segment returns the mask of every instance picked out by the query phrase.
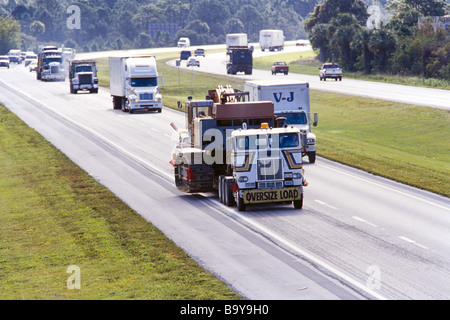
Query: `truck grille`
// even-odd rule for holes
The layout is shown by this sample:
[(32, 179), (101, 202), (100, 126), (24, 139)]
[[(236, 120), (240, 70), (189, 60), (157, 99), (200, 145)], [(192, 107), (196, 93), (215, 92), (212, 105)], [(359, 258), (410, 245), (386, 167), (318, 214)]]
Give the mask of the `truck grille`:
[(151, 93), (142, 93), (139, 95), (139, 99), (142, 100), (153, 100), (153, 94)]
[(265, 160), (258, 159), (257, 164), (257, 170), (258, 180), (280, 180), (283, 178), (282, 169), (282, 162), (280, 158), (273, 158), (269, 159), (263, 159)]
[(59, 67), (57, 66), (51, 66), (50, 71), (52, 74), (57, 73), (59, 73)]
[(92, 82), (92, 74), (80, 74), (79, 77), (79, 84), (91, 84)]

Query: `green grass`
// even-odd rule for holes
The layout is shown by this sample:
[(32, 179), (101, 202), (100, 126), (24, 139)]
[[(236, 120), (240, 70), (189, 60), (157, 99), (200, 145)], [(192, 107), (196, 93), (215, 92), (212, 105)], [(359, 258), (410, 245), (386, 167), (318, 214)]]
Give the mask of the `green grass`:
[(359, 168), (366, 171), (450, 197), (450, 112), (445, 110), (415, 106), (380, 100), (368, 99), (351, 96), (311, 91), (311, 111), (319, 113), (319, 125), (313, 129), (317, 136), (317, 144), (318, 154), (327, 158)]
[[(158, 230), (71, 161), (42, 137), (5, 108), (0, 106), (0, 205), (0, 299), (190, 299), (236, 299), (240, 298), (223, 283), (204, 270)], [(81, 271), (81, 289), (69, 290), (66, 283), (69, 276), (66, 269), (72, 265), (78, 266)]]

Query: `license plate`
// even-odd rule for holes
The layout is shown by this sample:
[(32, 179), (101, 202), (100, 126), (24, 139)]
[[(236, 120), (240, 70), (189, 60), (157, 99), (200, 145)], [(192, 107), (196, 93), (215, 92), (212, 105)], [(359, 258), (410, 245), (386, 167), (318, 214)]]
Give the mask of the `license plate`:
[(261, 203), (280, 202), (287, 201), (300, 200), (301, 198), (300, 187), (294, 187), (292, 188), (275, 189), (267, 190), (248, 190), (244, 191), (243, 197), (244, 203), (250, 204), (255, 203)]

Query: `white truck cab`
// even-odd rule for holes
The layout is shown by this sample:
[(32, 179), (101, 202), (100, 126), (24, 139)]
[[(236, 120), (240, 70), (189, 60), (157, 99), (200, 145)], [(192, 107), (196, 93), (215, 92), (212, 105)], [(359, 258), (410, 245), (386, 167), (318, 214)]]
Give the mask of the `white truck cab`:
[(110, 90), (113, 100), (114, 108), (133, 113), (137, 110), (144, 110), (162, 112), (162, 97), (159, 92), (158, 75), (155, 56), (147, 56), (145, 57), (110, 57), (109, 63), (110, 65)]
[(282, 128), (269, 128), (264, 122), (260, 129), (252, 129), (234, 130), (231, 134), (231, 160), (233, 171), (233, 179), (236, 184), (235, 200), (240, 211), (248, 204), (283, 202), (293, 202), (295, 208), (301, 208), (303, 201), (303, 189), (304, 181), (302, 165), (302, 150), (300, 132), (298, 128), (289, 126)]
[(314, 163), (316, 158), (316, 135), (311, 132), (311, 125), (316, 126), (318, 122), (318, 116), (316, 112), (311, 120), (310, 111), (309, 83), (302, 82), (274, 80), (265, 80), (263, 81), (246, 81), (244, 84), (244, 91), (248, 91), (250, 101), (272, 101), (274, 104), (274, 112), (277, 116), (286, 117), (285, 123), (298, 129), (302, 132), (306, 133), (307, 141), (304, 147), (303, 155), (307, 155), (310, 163)]

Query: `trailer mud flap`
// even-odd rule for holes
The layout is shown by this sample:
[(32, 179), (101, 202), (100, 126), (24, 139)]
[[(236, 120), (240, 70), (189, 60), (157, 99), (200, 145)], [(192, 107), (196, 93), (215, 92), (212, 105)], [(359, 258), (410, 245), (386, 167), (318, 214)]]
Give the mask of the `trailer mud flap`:
[(275, 189), (267, 190), (245, 190), (243, 194), (243, 199), (245, 204), (269, 203), (278, 202), (292, 201), (301, 199), (301, 187), (294, 187), (292, 188)]

